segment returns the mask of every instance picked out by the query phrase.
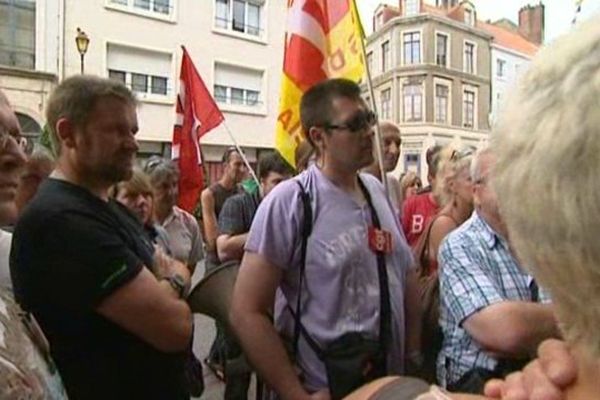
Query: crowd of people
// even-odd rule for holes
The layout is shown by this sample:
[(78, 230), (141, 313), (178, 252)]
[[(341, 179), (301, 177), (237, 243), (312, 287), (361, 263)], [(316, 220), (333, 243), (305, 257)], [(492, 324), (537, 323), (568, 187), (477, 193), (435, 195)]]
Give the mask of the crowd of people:
[[(244, 155), (234, 146), (223, 153), (223, 175), (200, 195), (200, 216), (177, 207), (179, 172), (173, 161), (159, 157), (136, 161), (137, 101), (131, 91), (117, 81), (84, 75), (66, 79), (54, 89), (45, 112), (54, 154), (26, 142), (6, 96), (0, 92), (0, 284), (0, 399), (186, 399), (203, 394), (201, 355), (206, 365), (225, 382), (225, 399), (247, 399), (251, 371), (228, 369), (228, 361), (244, 356), (256, 373), (263, 397), (290, 399), (445, 399), (580, 400), (600, 397), (600, 348), (598, 300), (600, 251), (595, 241), (600, 225), (597, 215), (600, 138), (600, 26), (593, 20), (541, 51), (511, 97), (488, 145), (479, 149), (435, 146), (427, 150), (428, 184), (424, 189), (416, 173), (393, 176), (401, 148), (401, 131), (391, 122), (379, 121), (362, 98), (359, 85), (346, 79), (328, 79), (309, 88), (300, 100), (301, 123), (307, 140), (298, 147), (295, 171), (277, 152), (266, 152), (257, 160), (257, 185), (241, 185), (247, 173)], [(194, 272), (202, 259), (208, 276), (219, 273), (224, 263), (239, 265), (227, 321), (217, 322), (217, 334), (209, 355), (193, 353), (193, 315), (186, 300)], [(374, 150), (376, 125), (381, 133), (381, 161)]]

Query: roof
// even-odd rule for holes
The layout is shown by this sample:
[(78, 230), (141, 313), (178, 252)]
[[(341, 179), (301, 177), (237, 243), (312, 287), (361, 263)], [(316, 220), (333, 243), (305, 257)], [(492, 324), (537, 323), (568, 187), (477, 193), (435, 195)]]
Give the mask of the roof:
[[(521, 35), (515, 30), (495, 24), (477, 20), (476, 26), (491, 35), (494, 43), (500, 46), (531, 57), (537, 53), (539, 46), (529, 41)], [(428, 14), (451, 19), (462, 22), (460, 10), (464, 5), (464, 1), (460, 3), (448, 10), (422, 2), (422, 11)], [(506, 27), (512, 25), (517, 29), (519, 28), (508, 19), (504, 19), (497, 22), (503, 22)], [(400, 11), (398, 7), (388, 6), (388, 9), (399, 13)]]
[(493, 35), (493, 42), (503, 47), (530, 56), (535, 55), (539, 49), (539, 46), (529, 41), (518, 33), (495, 25), (479, 21), (477, 22), (478, 27)]
[[(527, 40), (517, 32), (500, 26), (478, 20), (476, 26), (493, 36), (493, 42), (500, 46), (529, 56), (533, 56), (537, 53), (539, 46)], [(457, 10), (463, 6), (462, 3), (455, 6), (449, 10), (447, 10), (424, 3), (422, 3), (424, 12), (430, 14), (461, 21), (457, 14)]]

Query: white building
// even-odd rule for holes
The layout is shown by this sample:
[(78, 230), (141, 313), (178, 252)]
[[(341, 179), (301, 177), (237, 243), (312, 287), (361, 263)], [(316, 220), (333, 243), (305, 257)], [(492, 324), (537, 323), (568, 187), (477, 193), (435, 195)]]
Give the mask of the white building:
[[(181, 45), (186, 47), (206, 85), (213, 94), (225, 116), (226, 123), (237, 140), (247, 150), (250, 159), (254, 161), (260, 149), (273, 147), (283, 55), (286, 2), (274, 0), (58, 0), (1, 0), (0, 6), (9, 12), (0, 15), (9, 15), (8, 27), (21, 24), (19, 7), (26, 2), (33, 11), (35, 25), (23, 28), (15, 27), (16, 32), (34, 30), (35, 41), (29, 40), (28, 47), (33, 49), (35, 63), (20, 63), (24, 71), (44, 72), (43, 79), (55, 76), (54, 81), (80, 73), (81, 61), (75, 42), (78, 27), (91, 38), (84, 59), (85, 73), (123, 80), (139, 97), (141, 104), (138, 113), (140, 128), (138, 135), (141, 154), (169, 154), (179, 80), (179, 69), (182, 56)], [(216, 174), (217, 165), (211, 165), (211, 161), (218, 161), (224, 148), (232, 144), (223, 124), (202, 138), (204, 154), (212, 175)], [(21, 105), (21, 94), (7, 89), (3, 70), (1, 84), (16, 108), (36, 108), (32, 118), (42, 125), (46, 91), (36, 107)], [(13, 54), (20, 46), (18, 38), (12, 41)], [(0, 63), (4, 63), (4, 49), (0, 46)]]
[[(491, 72), (492, 86), (490, 116), (490, 122), (493, 126), (502, 110), (503, 103), (512, 88), (517, 82), (519, 77), (528, 67), (533, 57), (537, 52), (539, 48), (539, 44), (535, 43), (532, 39), (526, 39), (523, 35), (519, 33), (519, 27), (508, 20), (502, 20), (493, 24), (487, 23), (482, 24), (484, 29), (490, 33), (493, 37), (490, 48), (491, 50)], [(531, 8), (523, 8), (520, 13), (527, 12)]]
[(44, 111), (47, 100), (58, 79), (58, 59), (59, 33), (58, 2), (42, 0), (0, 0), (0, 86), (9, 98), (16, 112), (24, 133), (29, 136), (34, 137), (39, 134), (44, 122)]

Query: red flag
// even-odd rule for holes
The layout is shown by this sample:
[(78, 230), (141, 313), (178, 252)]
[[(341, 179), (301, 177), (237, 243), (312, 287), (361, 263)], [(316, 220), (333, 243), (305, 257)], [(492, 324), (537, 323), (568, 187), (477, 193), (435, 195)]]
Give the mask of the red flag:
[(184, 46), (180, 75), (180, 88), (177, 100), (176, 113), (176, 120), (173, 133), (172, 158), (178, 162), (180, 174), (178, 206), (192, 213), (197, 204), (200, 192), (203, 186), (203, 178), (202, 159), (199, 140), (203, 135), (223, 122), (224, 118), (196, 69)]

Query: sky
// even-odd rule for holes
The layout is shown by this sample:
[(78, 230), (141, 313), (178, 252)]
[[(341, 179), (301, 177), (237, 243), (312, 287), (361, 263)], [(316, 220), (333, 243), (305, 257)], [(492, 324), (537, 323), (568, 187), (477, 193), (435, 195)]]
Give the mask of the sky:
[[(546, 17), (545, 26), (546, 30), (545, 35), (546, 43), (570, 30), (573, 17), (575, 14), (575, 0), (544, 0)], [(507, 18), (516, 23), (518, 22), (518, 12), (520, 8), (528, 4), (534, 5), (539, 3), (539, 0), (471, 0), (475, 6), (478, 19), (483, 20), (491, 19), (493, 21), (503, 18)], [(375, 8), (381, 3), (397, 5), (400, 0), (356, 0), (364, 27), (367, 33), (372, 32), (372, 18)], [(600, 0), (583, 0), (582, 9), (578, 17), (579, 22), (594, 16), (600, 16)], [(435, 0), (424, 0), (430, 4), (435, 4)]]

